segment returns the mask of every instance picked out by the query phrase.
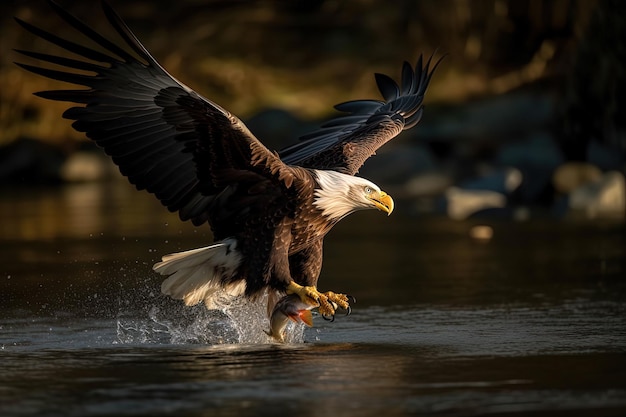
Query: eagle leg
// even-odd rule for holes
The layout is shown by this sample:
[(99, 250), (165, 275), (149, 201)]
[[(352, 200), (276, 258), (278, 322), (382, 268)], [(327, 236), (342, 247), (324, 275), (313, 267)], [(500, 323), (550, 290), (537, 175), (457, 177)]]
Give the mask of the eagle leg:
[(312, 305), (317, 305), (319, 308), (319, 313), (324, 317), (334, 317), (336, 308), (339, 307), (350, 312), (349, 297), (343, 294), (338, 294), (331, 291), (323, 293), (319, 292), (315, 286), (302, 286), (291, 280), (285, 291), (289, 294), (297, 294), (303, 302)]

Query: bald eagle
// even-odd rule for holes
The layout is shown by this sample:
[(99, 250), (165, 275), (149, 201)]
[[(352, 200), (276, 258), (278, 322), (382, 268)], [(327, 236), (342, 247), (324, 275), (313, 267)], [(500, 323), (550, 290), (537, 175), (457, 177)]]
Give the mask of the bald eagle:
[(416, 125), (422, 116), (424, 94), (439, 60), (430, 69), (432, 57), (424, 64), (420, 55), (414, 70), (406, 61), (402, 68), (400, 86), (388, 76), (376, 74), (375, 78), (384, 100), (355, 100), (336, 105), (336, 109), (347, 114), (334, 119), (292, 145), (277, 153), (266, 148), (237, 117), (174, 78), (156, 61), (122, 20), (105, 1), (102, 6), (108, 21), (124, 42), (122, 47), (103, 36), (50, 0), (51, 8), (66, 22), (101, 48), (93, 49), (65, 39), (18, 19), (18, 23), (28, 31), (74, 54), (78, 59), (22, 50), (16, 52), (65, 69), (53, 69), (21, 63), (16, 64), (36, 74), (88, 88), (44, 91), (35, 94), (46, 99), (82, 104), (64, 111), (63, 117), (74, 121), (72, 126), (102, 148), (136, 188), (154, 194), (167, 209), (198, 226), (208, 222), (215, 240), (210, 246), (164, 256), (152, 269), (167, 277), (162, 284), (162, 292), (189, 305), (204, 302), (209, 309), (219, 289), (253, 298), (268, 293), (268, 312), (279, 306), (281, 320), (292, 308), (294, 295), (309, 308), (318, 307), (322, 316), (333, 316), (337, 308), (348, 309), (350, 300), (346, 295), (316, 290), (322, 263), (323, 237), (344, 217), (358, 210), (375, 209), (391, 214), (394, 207), (393, 199), (373, 183), (355, 175), (364, 162), (381, 146), (403, 131)]

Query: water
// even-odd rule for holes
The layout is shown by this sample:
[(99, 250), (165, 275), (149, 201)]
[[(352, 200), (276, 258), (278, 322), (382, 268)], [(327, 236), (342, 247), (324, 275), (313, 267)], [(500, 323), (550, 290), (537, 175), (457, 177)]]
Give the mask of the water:
[(330, 415), (337, 416), (464, 415), (626, 416), (626, 226), (613, 222), (591, 223), (545, 219), (521, 223), (482, 221), (494, 229), (494, 238), (484, 241), (470, 238), (469, 231), (475, 223), (395, 214), (388, 218), (377, 213), (359, 213), (343, 222), (327, 237), (320, 289), (347, 292), (358, 298), (351, 316), (338, 316), (333, 324), (315, 316), (313, 328), (292, 327), (288, 344), (275, 344), (267, 340), (263, 306), (226, 301), (222, 310), (210, 312), (201, 307), (186, 308), (159, 295), (160, 278), (149, 270), (162, 254), (207, 244), (209, 233), (178, 222), (148, 197), (123, 186), (109, 184), (77, 186), (23, 193), (10, 190), (0, 194), (0, 213), (3, 219), (0, 251), (0, 416), (223, 416)]

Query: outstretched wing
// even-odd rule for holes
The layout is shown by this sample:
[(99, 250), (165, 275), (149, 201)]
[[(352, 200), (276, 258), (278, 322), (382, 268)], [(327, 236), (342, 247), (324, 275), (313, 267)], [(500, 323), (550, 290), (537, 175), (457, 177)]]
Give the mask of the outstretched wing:
[(88, 87), (84, 89), (43, 91), (35, 94), (47, 99), (77, 103), (86, 105), (67, 109), (62, 117), (76, 121), (71, 125), (102, 147), (132, 184), (153, 194), (171, 211), (178, 211), (182, 221), (191, 219), (196, 226), (207, 221), (207, 210), (215, 196), (228, 184), (223, 174), (224, 170), (249, 170), (261, 175), (279, 178), (290, 184), (290, 170), (254, 137), (239, 119), (178, 81), (160, 66), (121, 19), (105, 1), (101, 2), (104, 12), (110, 24), (136, 56), (104, 37), (64, 10), (53, 1), (48, 1), (54, 11), (70, 25), (106, 51), (101, 52), (64, 39), (18, 19), (18, 23), (28, 31), (78, 56), (78, 59), (20, 50), (16, 51), (29, 57), (66, 68), (58, 70), (18, 63), (24, 69), (49, 78)]
[(373, 100), (358, 100), (342, 103), (335, 106), (337, 110), (348, 113), (323, 124), (320, 129), (302, 137), (300, 142), (280, 150), (281, 159), (286, 163), (310, 168), (335, 170), (347, 174), (354, 175), (368, 158), (374, 154), (376, 150), (401, 132), (414, 126), (420, 121), (423, 110), (423, 98), (433, 73), (440, 62), (442, 57), (431, 67), (432, 55), (423, 66), (423, 59), (421, 54), (414, 70), (408, 62), (403, 63), (400, 87), (393, 79), (383, 74), (375, 74), (377, 84), (385, 101)]

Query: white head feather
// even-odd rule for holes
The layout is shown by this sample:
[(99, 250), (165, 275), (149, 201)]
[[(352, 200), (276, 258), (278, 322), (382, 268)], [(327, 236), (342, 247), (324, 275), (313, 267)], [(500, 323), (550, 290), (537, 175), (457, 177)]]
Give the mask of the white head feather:
[(313, 204), (326, 216), (332, 220), (338, 220), (355, 211), (376, 208), (367, 196), (373, 194), (382, 194), (380, 188), (375, 184), (363, 178), (327, 170), (315, 170), (319, 187), (315, 191)]

